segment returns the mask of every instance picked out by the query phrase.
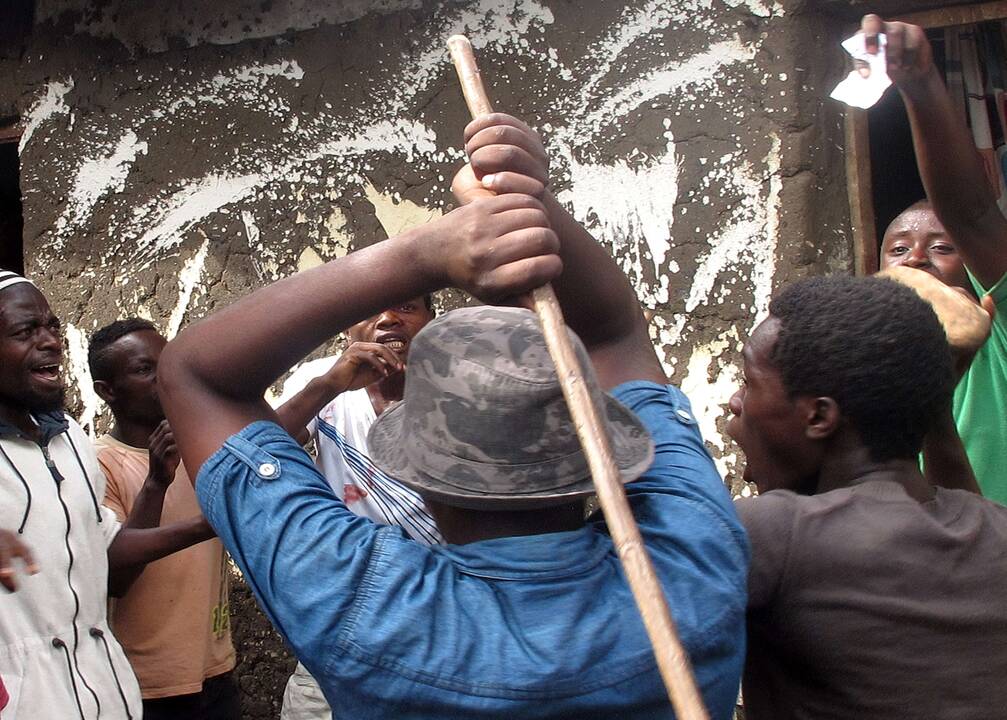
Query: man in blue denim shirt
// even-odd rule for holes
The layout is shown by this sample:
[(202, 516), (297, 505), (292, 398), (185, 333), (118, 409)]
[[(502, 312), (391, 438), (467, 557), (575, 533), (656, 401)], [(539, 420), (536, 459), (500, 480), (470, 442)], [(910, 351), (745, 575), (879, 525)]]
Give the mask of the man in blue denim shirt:
[[(526, 309), (476, 308), (449, 313), (417, 335), (407, 361), (405, 401), (379, 418), (370, 436), (377, 464), (422, 493), (449, 545), (431, 548), (409, 541), (401, 531), (355, 516), (335, 497), (306, 454), (280, 427), (261, 394), (286, 369), (323, 340), (383, 307), (451, 284), (492, 303), (553, 280), (571, 328), (581, 335), (580, 358), (612, 396), (593, 390), (603, 408), (635, 514), (712, 718), (731, 717), (743, 660), (747, 542), (728, 495), (706, 451), (686, 397), (666, 382), (632, 289), (613, 261), (545, 190), (546, 159), (536, 135), (513, 118), (493, 114), (468, 126), (470, 165), (460, 172), (453, 189), (463, 205), (443, 219), (270, 286), (189, 328), (170, 344), (161, 359), (161, 396), (204, 508), (268, 615), (323, 688), (337, 718), (673, 718), (643, 626), (603, 522), (583, 521), (583, 498), (591, 491), (588, 473), (534, 317)], [(501, 195), (477, 199), (484, 185)]]

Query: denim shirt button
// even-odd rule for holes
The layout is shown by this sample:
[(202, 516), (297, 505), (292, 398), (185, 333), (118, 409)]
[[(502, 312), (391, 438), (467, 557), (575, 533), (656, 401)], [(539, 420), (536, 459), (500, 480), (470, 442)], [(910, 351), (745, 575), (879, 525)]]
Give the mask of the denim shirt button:
[(273, 477), (277, 474), (277, 470), (276, 466), (272, 463), (263, 463), (258, 467), (258, 472), (261, 476), (265, 478), (269, 478)]
[(676, 411), (680, 418), (686, 421), (691, 421), (692, 419), (691, 415), (684, 409), (680, 409)]

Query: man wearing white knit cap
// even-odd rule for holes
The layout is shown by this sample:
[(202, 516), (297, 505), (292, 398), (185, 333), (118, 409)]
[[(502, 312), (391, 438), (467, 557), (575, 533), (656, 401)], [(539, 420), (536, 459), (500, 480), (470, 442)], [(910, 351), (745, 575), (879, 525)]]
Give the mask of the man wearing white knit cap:
[(90, 441), (76, 422), (63, 413), (62, 346), (60, 323), (42, 293), (27, 279), (10, 271), (0, 271), (0, 581), (8, 590), (0, 592), (0, 676), (10, 697), (2, 720), (63, 720), (70, 718), (113, 720), (139, 720), (142, 712), (139, 688), (133, 672), (106, 619), (109, 567), (138, 567), (171, 551), (164, 541), (171, 528), (139, 529), (118, 521), (114, 513), (101, 505), (106, 483)]

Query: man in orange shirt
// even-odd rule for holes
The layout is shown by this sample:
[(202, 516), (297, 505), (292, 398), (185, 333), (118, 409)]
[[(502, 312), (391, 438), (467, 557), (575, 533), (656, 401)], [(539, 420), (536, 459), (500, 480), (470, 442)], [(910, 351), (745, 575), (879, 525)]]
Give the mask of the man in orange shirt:
[(226, 557), (221, 544), (203, 518), (191, 484), (182, 467), (157, 394), (157, 362), (166, 341), (149, 321), (133, 318), (113, 323), (92, 335), (88, 357), (96, 391), (109, 406), (116, 421), (110, 433), (97, 440), (97, 458), (109, 480), (104, 503), (121, 518), (140, 508), (151, 526), (174, 527), (180, 551), (145, 566), (135, 566), (109, 576), (110, 594), (118, 598), (110, 615), (112, 627), (125, 650), (141, 686), (145, 719), (184, 718), (195, 720), (237, 720), (240, 716), (239, 696), (231, 674), (236, 660), (230, 635)]

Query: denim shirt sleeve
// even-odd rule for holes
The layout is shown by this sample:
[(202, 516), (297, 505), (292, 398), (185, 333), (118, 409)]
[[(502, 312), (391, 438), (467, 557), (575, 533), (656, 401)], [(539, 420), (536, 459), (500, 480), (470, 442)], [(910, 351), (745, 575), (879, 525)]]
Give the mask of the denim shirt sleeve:
[(729, 493), (706, 448), (688, 398), (677, 387), (644, 381), (633, 381), (619, 386), (611, 393), (638, 416), (651, 435), (655, 445), (655, 458), (651, 467), (639, 478), (626, 486), (627, 494), (633, 503), (641, 527), (660, 534), (668, 519), (660, 514), (652, 514), (652, 500), (674, 496), (690, 503), (693, 511), (700, 513), (719, 525), (739, 545), (747, 548), (747, 542)]
[(646, 546), (661, 577), (671, 609), (693, 661), (704, 698), (712, 712), (715, 707), (729, 715), (737, 690), (745, 648), (744, 623), (749, 555), (748, 540), (729, 493), (707, 451), (687, 397), (677, 387), (636, 380), (619, 386), (611, 393), (638, 416), (650, 432), (655, 445), (655, 461), (640, 478), (626, 485), (626, 492)]
[(385, 528), (352, 513), (335, 495), (303, 449), (276, 424), (260, 420), (234, 435), (204, 464), (197, 477), (196, 490), (203, 512), (236, 562), (264, 612), (311, 671), (330, 654), (376, 548), (384, 534), (397, 532), (397, 528)]

